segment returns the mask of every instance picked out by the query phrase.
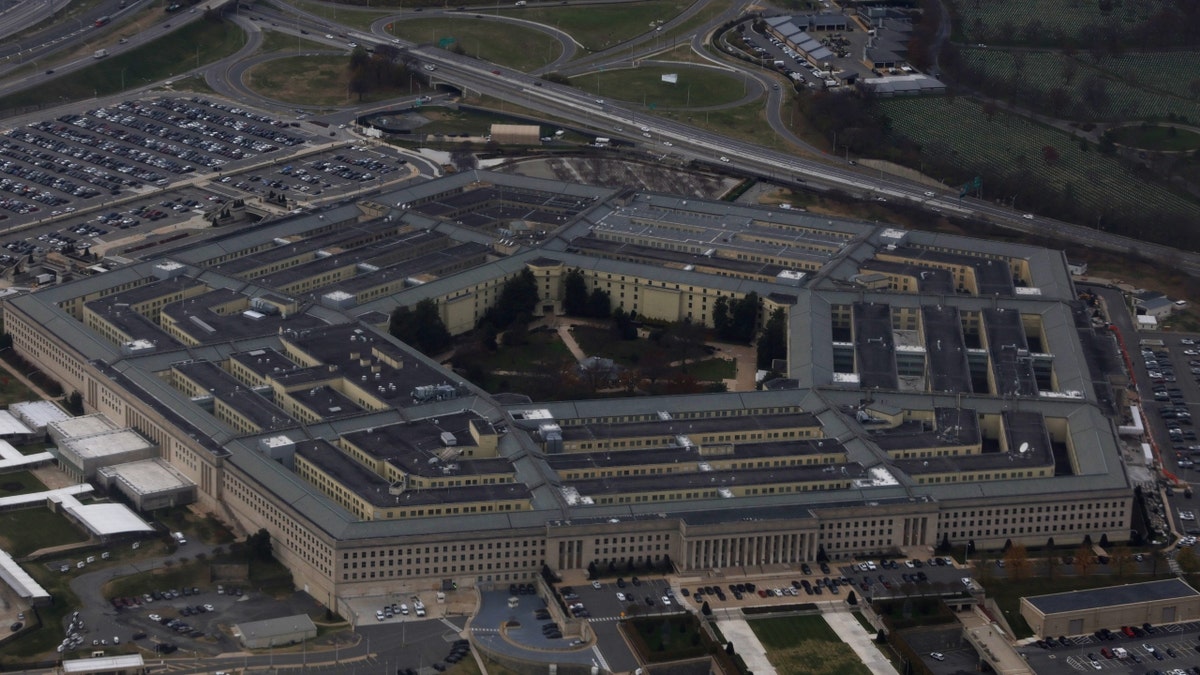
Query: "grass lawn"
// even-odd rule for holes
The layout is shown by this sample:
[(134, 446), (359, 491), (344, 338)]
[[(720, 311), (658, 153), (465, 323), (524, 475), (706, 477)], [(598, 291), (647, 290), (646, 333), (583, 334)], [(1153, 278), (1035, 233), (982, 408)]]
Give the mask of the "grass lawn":
[[(64, 617), (80, 607), (80, 602), (68, 585), (71, 575), (49, 570), (43, 565), (32, 564), (23, 567), (50, 595), (52, 600), (50, 605), (39, 607), (38, 612), (43, 624), (42, 628), (31, 630), (22, 634), (21, 638), (6, 645), (0, 657), (0, 669), (7, 670), (15, 663), (25, 662), (38, 655), (52, 659), (56, 656), (55, 648), (63, 638), (62, 626)], [(81, 652), (70, 656), (74, 658), (88, 655), (81, 647)], [(91, 650), (90, 644), (85, 650)]]
[(352, 28), (368, 31), (373, 22), (385, 16), (395, 13), (394, 9), (372, 11), (360, 8), (354, 9), (347, 9), (331, 3), (325, 4), (318, 4), (297, 0), (293, 0), (290, 4), (302, 10)]
[(187, 587), (199, 587), (206, 591), (215, 589), (210, 576), (209, 561), (190, 561), (177, 563), (167, 567), (115, 579), (106, 585), (103, 591), (104, 597), (123, 596), (138, 596), (158, 590)]
[(565, 363), (573, 362), (573, 358), (566, 346), (556, 333), (537, 332), (530, 334), (528, 344), (511, 347), (501, 347), (488, 362), (491, 371), (552, 372)]
[(46, 487), (38, 478), (28, 471), (21, 471), (0, 476), (0, 496), (6, 497), (45, 491)]
[[(631, 69), (609, 70), (577, 76), (571, 79), (572, 85), (597, 96), (662, 108), (706, 107), (725, 104), (738, 100), (744, 94), (745, 86), (743, 81), (722, 71), (706, 68), (679, 66), (649, 66)], [(661, 81), (664, 74), (678, 74), (678, 81), (675, 85)]]
[(845, 645), (820, 615), (751, 620), (749, 624), (766, 649), (768, 658), (779, 673), (786, 675), (805, 673), (815, 675), (859, 675), (871, 672), (861, 662), (852, 650)]
[(157, 518), (172, 531), (187, 531), (189, 539), (197, 539), (220, 546), (227, 546), (236, 540), (233, 534), (222, 522), (212, 518), (200, 518), (186, 508), (181, 507), (165, 511), (156, 512)]
[(16, 559), (43, 548), (86, 541), (88, 537), (60, 514), (53, 513), (40, 507), (4, 512), (0, 513), (0, 548), (8, 552)]
[(269, 53), (279, 51), (303, 52), (322, 51), (334, 49), (329, 45), (275, 31), (263, 31), (263, 41), (259, 49), (259, 53)]
[(1157, 151), (1188, 151), (1200, 148), (1200, 135), (1192, 131), (1168, 126), (1132, 126), (1119, 128), (1112, 131), (1111, 135), (1116, 143), (1142, 149)]
[(861, 611), (855, 611), (851, 613), (863, 628), (865, 632), (872, 634), (876, 634), (876, 630)]
[(233, 23), (225, 21), (215, 22), (200, 20), (187, 25), (145, 45), (125, 53), (107, 57), (92, 65), (54, 79), (53, 86), (32, 88), (0, 98), (0, 110), (55, 104), (121, 92), (122, 81), (127, 89), (166, 78), (214, 61), (236, 52), (243, 45), (244, 35)]
[(616, 340), (609, 329), (585, 325), (576, 325), (572, 331), (575, 341), (587, 356), (598, 356), (612, 359), (619, 364), (628, 367), (634, 366), (650, 351), (661, 351), (658, 346), (644, 339), (630, 340)]
[(484, 19), (464, 18), (422, 18), (393, 23), (392, 33), (397, 37), (419, 43), (439, 43), (442, 39), (453, 38), (464, 50), (467, 55), (520, 71), (530, 71), (541, 67), (561, 56), (561, 47), (557, 40), (540, 31), (518, 25), (502, 24)]
[(658, 115), (688, 123), (704, 130), (723, 134), (730, 137), (755, 143), (776, 150), (797, 151), (778, 137), (766, 122), (763, 103), (759, 101), (740, 106), (710, 111), (657, 111)]
[(501, 11), (501, 14), (556, 27), (568, 33), (587, 50), (595, 51), (605, 49), (643, 33), (653, 30), (651, 22), (668, 20), (685, 10), (691, 3), (671, 0), (649, 0), (645, 2), (538, 8), (513, 8)]
[[(1020, 175), (1022, 171), (1044, 186), (1053, 187), (1076, 202), (1104, 205), (1116, 223), (1130, 222), (1129, 214), (1161, 212), (1192, 216), (1200, 213), (1200, 203), (1133, 171), (1118, 159), (1092, 149), (1085, 151), (1067, 134), (1003, 112), (989, 116), (979, 103), (961, 97), (915, 97), (904, 100), (891, 98), (880, 104), (898, 134), (920, 140), (922, 156), (937, 164), (949, 163), (965, 174), (982, 176), (985, 187), (996, 174)], [(1145, 240), (1163, 239), (1169, 234), (1146, 227), (1141, 233)], [(1055, 147), (1060, 157), (1050, 164), (1042, 159), (1045, 146)], [(1026, 197), (1017, 207), (1037, 212), (1039, 205)], [(1105, 227), (1111, 226), (1106, 212)]]
[[(251, 88), (277, 100), (299, 104), (323, 106), (336, 106), (356, 103), (358, 99), (349, 93), (347, 69), (350, 57), (341, 55), (321, 55), (317, 56), (289, 56), (258, 64), (246, 72), (246, 82)], [(408, 94), (408, 87), (398, 88), (391, 87), (371, 91), (363, 96), (363, 103), (390, 99)]]
[(0, 404), (6, 407), (13, 403), (35, 400), (39, 398), (27, 387), (20, 381), (11, 375), (6, 369), (0, 368)]
[(735, 378), (736, 374), (736, 365), (734, 361), (721, 358), (712, 358), (689, 363), (686, 369), (681, 366), (677, 369), (699, 380), (710, 381), (716, 381)]

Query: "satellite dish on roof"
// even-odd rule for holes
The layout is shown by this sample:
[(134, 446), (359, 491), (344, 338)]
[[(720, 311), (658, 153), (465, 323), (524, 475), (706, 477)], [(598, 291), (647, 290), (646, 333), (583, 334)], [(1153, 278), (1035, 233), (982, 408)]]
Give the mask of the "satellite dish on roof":
[(1030, 448), (1028, 442), (1022, 442), (1017, 451), (1021, 454), (1025, 454), (1029, 452)]

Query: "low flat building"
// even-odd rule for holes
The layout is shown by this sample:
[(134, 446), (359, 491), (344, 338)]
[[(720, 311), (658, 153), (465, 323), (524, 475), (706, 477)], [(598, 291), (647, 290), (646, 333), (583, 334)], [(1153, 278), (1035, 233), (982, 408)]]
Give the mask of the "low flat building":
[(265, 649), (294, 644), (317, 637), (317, 630), (311, 619), (306, 615), (301, 614), (292, 616), (235, 624), (233, 633), (239, 637), (244, 647), (251, 649)]
[(105, 467), (98, 470), (96, 479), (107, 491), (117, 490), (127, 498), (135, 509), (142, 512), (190, 504), (196, 500), (196, 484), (160, 457), (151, 459)]
[(1174, 578), (1147, 582), (1021, 598), (1020, 613), (1038, 637), (1066, 635), (1070, 636), (1087, 634), (1103, 628), (1132, 625), (1139, 626), (1145, 623), (1164, 624), (1198, 620), (1200, 616), (1200, 593), (1181, 579)]

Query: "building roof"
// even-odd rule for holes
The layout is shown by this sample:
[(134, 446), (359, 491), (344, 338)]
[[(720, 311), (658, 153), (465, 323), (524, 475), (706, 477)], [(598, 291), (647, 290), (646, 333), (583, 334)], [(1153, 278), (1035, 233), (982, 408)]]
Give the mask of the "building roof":
[(1044, 615), (1095, 610), (1178, 598), (1182, 599), (1198, 595), (1198, 591), (1178, 577), (1152, 581), (1091, 589), (1028, 597), (1023, 598)]
[(123, 504), (113, 503), (81, 504), (73, 497), (64, 497), (64, 509), (88, 529), (90, 533), (96, 536), (108, 536), (120, 534), (153, 532), (154, 528), (143, 520)]
[(43, 429), (52, 422), (69, 419), (70, 415), (55, 403), (50, 401), (15, 402), (9, 406), (9, 411), (15, 414), (28, 425), (37, 430)]
[(31, 434), (33, 431), (21, 421), (11, 412), (7, 410), (0, 410), (0, 437)]
[(162, 493), (194, 486), (193, 482), (163, 459), (155, 458), (146, 460), (125, 463), (101, 468), (98, 473), (109, 477), (123, 484), (134, 494), (147, 495)]
[(95, 413), (76, 417), (67, 417), (48, 423), (48, 429), (51, 434), (63, 440), (85, 437), (117, 430), (118, 426), (103, 413)]
[(35, 602), (48, 599), (51, 594), (44, 588), (16, 562), (8, 552), (0, 550), (0, 578), (21, 598)]
[(275, 637), (289, 637), (299, 632), (315, 631), (316, 627), (309, 616), (304, 614), (246, 622), (235, 624), (235, 632), (241, 636), (243, 640), (251, 639), (260, 640)]
[(84, 675), (91, 673), (108, 673), (129, 671), (134, 672), (140, 672), (144, 667), (144, 661), (141, 654), (131, 654), (127, 655), (98, 657), (83, 659), (71, 659), (62, 661), (63, 673), (77, 673)]

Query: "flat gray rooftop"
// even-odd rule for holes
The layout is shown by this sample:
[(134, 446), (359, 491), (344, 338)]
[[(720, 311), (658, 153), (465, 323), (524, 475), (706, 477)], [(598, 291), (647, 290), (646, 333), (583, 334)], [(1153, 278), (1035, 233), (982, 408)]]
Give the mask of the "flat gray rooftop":
[(1101, 609), (1111, 607), (1137, 604), (1142, 602), (1168, 600), (1174, 598), (1185, 598), (1197, 595), (1198, 591), (1179, 578), (1172, 578), (1147, 582), (1037, 596), (1027, 597), (1027, 601), (1045, 615)]

